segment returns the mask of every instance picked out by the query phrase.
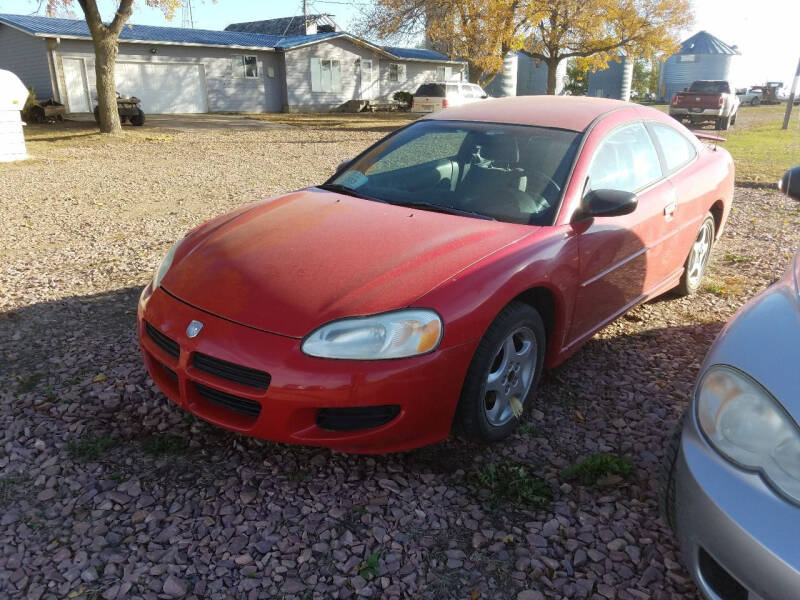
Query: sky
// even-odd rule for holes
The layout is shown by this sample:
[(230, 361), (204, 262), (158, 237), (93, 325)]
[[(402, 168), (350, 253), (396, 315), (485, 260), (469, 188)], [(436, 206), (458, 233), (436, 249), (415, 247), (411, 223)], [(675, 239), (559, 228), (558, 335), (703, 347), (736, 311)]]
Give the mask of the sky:
[[(741, 87), (772, 81), (783, 81), (789, 86), (800, 58), (800, 0), (694, 0), (695, 26), (685, 32), (684, 38), (700, 30), (705, 30), (731, 45), (737, 45), (741, 53), (733, 72), (734, 85)], [(302, 0), (191, 0), (195, 28), (222, 29), (229, 23), (264, 19), (302, 14)], [(325, 12), (333, 14), (338, 24), (346, 31), (364, 9), (369, 0), (308, 0), (310, 13)], [(144, 0), (137, 0), (132, 23), (181, 26), (180, 10), (170, 24), (159, 11), (145, 6)], [(35, 13), (42, 3), (38, 0), (0, 0), (0, 12), (23, 14)], [(101, 8), (110, 19), (115, 4), (110, 0), (99, 0)], [(75, 13), (81, 13), (75, 1)]]

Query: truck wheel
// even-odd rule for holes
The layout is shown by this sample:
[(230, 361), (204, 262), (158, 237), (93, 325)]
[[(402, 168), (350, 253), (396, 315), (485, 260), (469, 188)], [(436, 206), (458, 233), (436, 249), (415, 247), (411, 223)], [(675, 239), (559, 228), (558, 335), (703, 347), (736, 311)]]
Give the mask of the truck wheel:
[(731, 118), (730, 123), (731, 126), (735, 125), (737, 116), (738, 115), (738, 111), (734, 113)]
[(145, 121), (145, 114), (140, 108), (137, 114), (130, 117), (130, 120), (133, 126), (142, 126)]
[(731, 123), (731, 119), (730, 115), (726, 117), (721, 117), (717, 118), (716, 125), (716, 129), (724, 131), (729, 129)]
[(760, 103), (760, 98), (756, 97), (753, 97), (750, 102), (751, 106), (758, 106)]

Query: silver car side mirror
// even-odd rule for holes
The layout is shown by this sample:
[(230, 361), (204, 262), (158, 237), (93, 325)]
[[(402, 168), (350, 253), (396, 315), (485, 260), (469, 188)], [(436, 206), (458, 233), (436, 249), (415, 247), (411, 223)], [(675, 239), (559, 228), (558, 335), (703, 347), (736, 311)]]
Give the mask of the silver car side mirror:
[(778, 184), (778, 189), (783, 193), (796, 200), (800, 200), (800, 166), (796, 166), (785, 173), (780, 180)]

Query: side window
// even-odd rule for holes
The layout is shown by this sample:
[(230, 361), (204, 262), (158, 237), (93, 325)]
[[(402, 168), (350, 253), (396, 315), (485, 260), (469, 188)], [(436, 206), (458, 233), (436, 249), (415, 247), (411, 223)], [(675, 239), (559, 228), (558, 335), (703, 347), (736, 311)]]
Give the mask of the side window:
[(258, 78), (258, 70), (257, 57), (253, 55), (231, 55), (231, 63), (234, 78)]
[(643, 124), (637, 123), (621, 127), (607, 135), (595, 152), (589, 172), (589, 189), (611, 189), (634, 192), (661, 177), (662, 173), (656, 150)]
[(673, 128), (663, 124), (653, 123), (651, 126), (663, 155), (667, 172), (671, 172), (681, 167), (693, 159), (696, 154), (696, 150), (693, 144), (681, 133)]

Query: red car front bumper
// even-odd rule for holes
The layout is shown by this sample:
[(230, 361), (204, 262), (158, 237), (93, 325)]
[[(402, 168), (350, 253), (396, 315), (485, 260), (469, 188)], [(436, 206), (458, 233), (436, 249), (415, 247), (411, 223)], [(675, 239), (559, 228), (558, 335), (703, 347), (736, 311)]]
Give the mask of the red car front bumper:
[[(138, 307), (138, 333), (145, 364), (155, 383), (170, 400), (204, 420), (239, 433), (280, 442), (322, 446), (345, 452), (380, 453), (401, 451), (441, 441), (448, 436), (463, 380), (477, 342), (441, 349), (423, 356), (388, 361), (357, 361), (322, 359), (308, 356), (301, 352), (301, 340), (261, 331), (217, 317), (180, 301), (161, 289), (152, 292), (149, 285), (142, 293)], [(392, 418), (384, 424), (363, 429), (347, 430), (323, 428), (318, 423), (321, 408), (327, 415), (345, 407), (391, 407)], [(193, 319), (203, 323), (200, 333), (194, 338), (187, 337), (186, 328)]]

